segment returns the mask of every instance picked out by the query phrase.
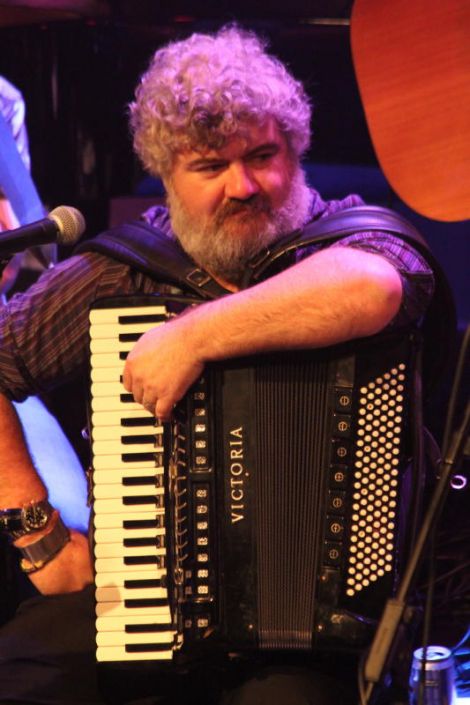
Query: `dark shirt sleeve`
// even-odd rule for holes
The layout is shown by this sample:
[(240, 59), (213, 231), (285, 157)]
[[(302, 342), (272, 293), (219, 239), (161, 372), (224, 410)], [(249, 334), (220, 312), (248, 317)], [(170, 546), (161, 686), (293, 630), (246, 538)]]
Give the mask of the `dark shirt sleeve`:
[[(377, 254), (388, 260), (400, 275), (403, 293), (401, 305), (398, 313), (392, 321), (388, 324), (387, 329), (396, 328), (420, 321), (425, 313), (433, 295), (435, 282), (433, 271), (425, 259), (415, 248), (398, 237), (388, 233), (376, 232), (362, 232), (339, 239), (335, 244), (324, 246), (335, 247), (348, 246)], [(365, 204), (360, 196), (352, 194), (341, 200), (324, 201), (316, 191), (312, 190), (313, 199), (311, 216), (312, 220), (326, 217), (331, 214), (352, 207)], [(319, 246), (306, 248), (299, 252), (298, 260), (318, 250)]]
[[(400, 309), (392, 321), (388, 324), (387, 329), (405, 326), (413, 322), (419, 322), (425, 313), (433, 295), (434, 289), (434, 275), (430, 266), (422, 255), (412, 246), (400, 238), (387, 233), (373, 232), (364, 232), (344, 237), (333, 244), (325, 245), (325, 247), (352, 247), (380, 255), (389, 261), (396, 270), (401, 278), (403, 294)], [(297, 259), (302, 259), (319, 250), (322, 246), (314, 246), (300, 250)]]
[(424, 314), (431, 300), (434, 290), (434, 276), (431, 268), (422, 255), (411, 245), (399, 238), (387, 233), (374, 233), (370, 232), (352, 235), (342, 239), (333, 245), (333, 247), (346, 246), (361, 249), (382, 256), (393, 265), (400, 276), (403, 290), (401, 306), (397, 314), (392, 321), (388, 324), (387, 328), (401, 327), (420, 320)]
[(68, 259), (44, 274), (25, 293), (17, 294), (0, 310), (0, 391), (13, 400), (21, 401), (29, 395), (41, 393), (69, 380), (82, 371), (86, 374), (88, 367), (88, 313), (90, 305), (95, 299), (118, 294), (128, 294), (149, 289), (150, 285), (142, 275), (133, 275), (128, 266), (94, 253), (87, 253)]

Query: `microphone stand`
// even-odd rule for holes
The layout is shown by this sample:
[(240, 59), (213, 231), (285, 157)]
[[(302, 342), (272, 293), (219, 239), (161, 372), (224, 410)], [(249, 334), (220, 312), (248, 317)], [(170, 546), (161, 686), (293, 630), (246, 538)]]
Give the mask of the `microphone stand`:
[(406, 601), (411, 584), (414, 578), (426, 544), (434, 524), (445, 502), (454, 468), (459, 463), (464, 451), (470, 429), (470, 400), (466, 407), (461, 425), (456, 432), (440, 464), (440, 475), (416, 541), (416, 545), (407, 564), (402, 580), (395, 597), (388, 600), (378, 626), (364, 665), (364, 678), (367, 684), (364, 692), (361, 696), (361, 705), (372, 704), (375, 686), (380, 683), (385, 666), (393, 649), (397, 635), (406, 607)]

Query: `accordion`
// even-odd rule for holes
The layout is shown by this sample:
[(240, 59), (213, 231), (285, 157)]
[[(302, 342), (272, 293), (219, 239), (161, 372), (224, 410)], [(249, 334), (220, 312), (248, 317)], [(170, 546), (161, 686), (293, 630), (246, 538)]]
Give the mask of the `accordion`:
[(231, 652), (254, 650), (309, 650), (323, 648), (363, 648), (370, 640), (375, 622), (399, 575), (402, 547), (414, 509), (408, 502), (409, 411), (415, 353), (414, 335), (385, 336), (322, 350), (278, 353), (231, 360), (210, 366), (176, 408), (173, 422), (161, 425), (126, 393), (120, 380), (125, 357), (142, 332), (171, 318), (193, 301), (183, 297), (151, 296), (97, 301), (90, 314), (92, 452), (93, 456), (97, 661), (138, 661), (175, 662), (221, 649)]

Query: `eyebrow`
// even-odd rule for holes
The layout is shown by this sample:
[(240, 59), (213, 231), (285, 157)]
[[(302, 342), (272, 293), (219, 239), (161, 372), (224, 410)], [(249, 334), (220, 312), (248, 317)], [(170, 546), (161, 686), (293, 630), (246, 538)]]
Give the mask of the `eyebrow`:
[[(222, 157), (199, 157), (187, 163), (186, 168), (190, 170), (195, 170), (201, 167), (226, 163), (228, 160)], [(243, 159), (249, 159), (255, 157), (260, 153), (267, 151), (272, 151), (274, 155), (280, 151), (280, 146), (278, 142), (273, 141), (267, 142), (257, 146), (243, 155)]]

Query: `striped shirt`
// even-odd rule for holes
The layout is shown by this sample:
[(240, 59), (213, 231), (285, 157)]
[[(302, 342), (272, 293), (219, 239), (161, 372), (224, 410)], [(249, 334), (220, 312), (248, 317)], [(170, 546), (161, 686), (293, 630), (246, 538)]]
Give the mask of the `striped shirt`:
[[(71, 257), (45, 273), (24, 293), (14, 295), (0, 311), (0, 390), (11, 399), (20, 401), (32, 394), (41, 394), (88, 372), (88, 315), (90, 304), (97, 299), (111, 296), (153, 293), (177, 293), (175, 288), (158, 282), (125, 264), (95, 252), (86, 252)], [(433, 275), (425, 260), (410, 246), (394, 236), (378, 233), (360, 233), (342, 239), (330, 247), (347, 245), (382, 255), (391, 262), (402, 278), (404, 295), (399, 313), (389, 326), (399, 326), (418, 319), (424, 314), (433, 292)], [(320, 218), (339, 210), (363, 203), (358, 196), (350, 196), (340, 201), (324, 201), (313, 191), (312, 218)], [(171, 225), (167, 209), (157, 206), (143, 215), (145, 220), (171, 235)], [(307, 255), (316, 249), (311, 247)]]

